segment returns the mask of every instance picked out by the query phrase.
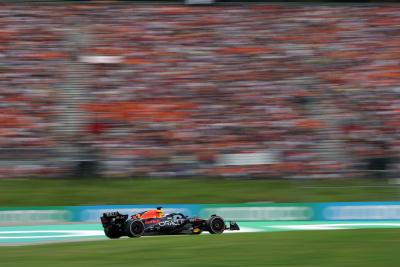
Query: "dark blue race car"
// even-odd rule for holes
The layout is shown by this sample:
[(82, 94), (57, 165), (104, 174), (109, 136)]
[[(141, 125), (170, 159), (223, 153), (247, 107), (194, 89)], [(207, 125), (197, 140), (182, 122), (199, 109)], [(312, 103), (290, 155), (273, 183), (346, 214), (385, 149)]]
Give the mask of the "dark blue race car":
[(240, 230), (240, 229), (236, 222), (229, 221), (229, 226), (227, 226), (223, 218), (214, 214), (208, 219), (204, 219), (196, 217), (189, 218), (181, 213), (171, 213), (159, 218), (140, 218), (140, 216), (136, 214), (131, 216), (125, 214), (121, 214), (118, 212), (109, 212), (104, 214), (100, 219), (106, 236), (112, 239), (119, 238), (123, 236), (136, 237), (154, 235), (166, 235), (189, 234), (200, 234), (204, 231), (207, 231), (212, 234), (220, 234), (227, 230)]

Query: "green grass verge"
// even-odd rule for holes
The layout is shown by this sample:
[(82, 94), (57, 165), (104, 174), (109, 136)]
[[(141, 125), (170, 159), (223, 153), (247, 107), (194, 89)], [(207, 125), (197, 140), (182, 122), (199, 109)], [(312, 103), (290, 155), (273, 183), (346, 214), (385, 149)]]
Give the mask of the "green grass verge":
[(378, 266), (395, 267), (400, 266), (399, 252), (400, 248), (399, 229), (386, 229), (384, 230), (356, 230), (320, 231), (264, 233), (230, 234), (218, 236), (211, 235), (191, 236), (170, 236), (133, 239), (127, 239), (55, 244), (20, 247), (0, 247), (0, 258), (2, 267), (46, 267), (50, 267), (125, 266), (157, 267), (182, 266), (200, 267), (209, 266), (265, 266), (278, 267), (293, 266), (316, 267), (340, 267), (347, 266), (374, 267)]
[(267, 201), (280, 202), (321, 202), (344, 201), (391, 201), (400, 200), (400, 186), (390, 186), (383, 181), (374, 180), (304, 181), (262, 180), (234, 180), (212, 179), (109, 179), (75, 180), (30, 179), (28, 180), (0, 180), (0, 206), (4, 207), (11, 206), (58, 205), (111, 204), (155, 204), (160, 203), (164, 204), (177, 203), (233, 203)]

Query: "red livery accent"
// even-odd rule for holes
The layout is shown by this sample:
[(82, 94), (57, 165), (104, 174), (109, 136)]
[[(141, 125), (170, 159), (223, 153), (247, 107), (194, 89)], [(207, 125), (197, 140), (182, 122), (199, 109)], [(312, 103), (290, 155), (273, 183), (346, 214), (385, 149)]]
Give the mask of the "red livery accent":
[(146, 221), (145, 219), (144, 223), (147, 224), (155, 224), (160, 222), (162, 220), (156, 219), (152, 219), (154, 220), (148, 220)]

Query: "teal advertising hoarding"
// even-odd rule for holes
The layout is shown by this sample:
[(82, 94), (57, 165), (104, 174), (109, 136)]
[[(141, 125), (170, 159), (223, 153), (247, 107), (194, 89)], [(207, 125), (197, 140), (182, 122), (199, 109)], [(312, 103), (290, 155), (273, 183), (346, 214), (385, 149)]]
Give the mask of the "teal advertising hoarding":
[(314, 216), (314, 220), (329, 221), (356, 221), (361, 220), (365, 221), (374, 220), (400, 220), (400, 202), (337, 202), (333, 203), (313, 203)]
[(85, 206), (61, 206), (0, 208), (0, 225), (55, 224), (73, 222), (85, 222), (90, 223), (99, 222), (99, 218), (104, 212), (115, 211), (130, 215), (159, 206), (163, 207), (166, 213), (178, 212), (190, 217), (197, 216), (206, 218), (214, 214), (221, 216), (226, 220), (243, 221), (353, 221), (369, 221), (400, 220), (400, 202), (337, 202), (333, 203), (256, 203), (234, 204), (172, 204), (164, 205), (160, 204), (136, 205), (107, 205)]
[(5, 225), (10, 224), (14, 225), (23, 224), (51, 224), (69, 222), (73, 219), (73, 212), (70, 207), (56, 206), (49, 207), (43, 206), (38, 207), (28, 207), (6, 208), (0, 208), (0, 225)]
[(213, 214), (218, 214), (227, 220), (244, 221), (304, 221), (313, 219), (314, 214), (312, 205), (304, 203), (273, 203), (269, 204), (218, 204), (204, 205), (200, 210), (199, 216), (208, 217)]

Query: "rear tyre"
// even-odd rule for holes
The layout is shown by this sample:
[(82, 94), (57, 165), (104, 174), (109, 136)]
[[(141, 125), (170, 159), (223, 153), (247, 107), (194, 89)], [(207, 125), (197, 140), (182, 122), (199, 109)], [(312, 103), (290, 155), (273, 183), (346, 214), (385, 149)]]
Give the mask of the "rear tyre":
[(212, 234), (221, 234), (224, 232), (225, 228), (225, 223), (222, 217), (217, 216), (213, 216), (209, 218), (207, 222), (207, 230)]
[(104, 232), (107, 237), (111, 239), (117, 239), (121, 237), (121, 234), (119, 230), (118, 229), (118, 228), (112, 226), (108, 226), (104, 228)]
[(128, 220), (125, 225), (125, 229), (124, 229), (127, 236), (132, 237), (139, 237), (143, 235), (145, 228), (144, 223), (140, 220)]

